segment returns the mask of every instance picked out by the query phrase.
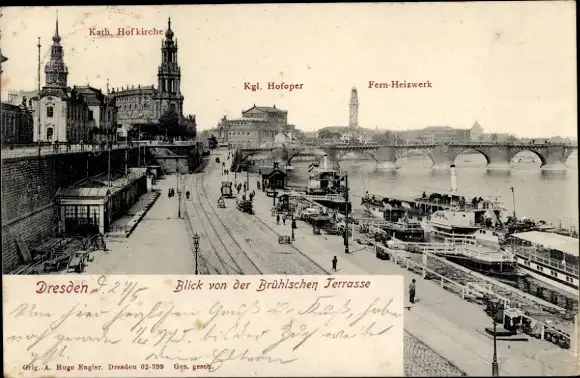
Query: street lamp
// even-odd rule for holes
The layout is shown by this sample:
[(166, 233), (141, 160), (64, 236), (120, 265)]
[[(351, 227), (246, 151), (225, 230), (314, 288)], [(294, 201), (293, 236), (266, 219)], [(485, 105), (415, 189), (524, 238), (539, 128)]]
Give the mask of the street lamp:
[(294, 218), (294, 214), (292, 211), (291, 216), (291, 238), (293, 242), (295, 239), (295, 232), (296, 224)]
[(195, 233), (193, 237), (194, 242), (195, 254), (195, 275), (198, 275), (198, 257), (199, 245), (199, 241), (200, 237), (198, 233)]
[(493, 349), (492, 372), (493, 377), (499, 376), (499, 368), (497, 356), (497, 335), (496, 335), (498, 319), (498, 315), (500, 314), (499, 310), (499, 301), (493, 304), (492, 310), (493, 328)]
[(178, 218), (181, 219), (181, 199), (180, 180), (179, 181), (180, 176), (179, 171), (177, 165), (177, 158), (176, 161), (176, 187), (178, 195)]

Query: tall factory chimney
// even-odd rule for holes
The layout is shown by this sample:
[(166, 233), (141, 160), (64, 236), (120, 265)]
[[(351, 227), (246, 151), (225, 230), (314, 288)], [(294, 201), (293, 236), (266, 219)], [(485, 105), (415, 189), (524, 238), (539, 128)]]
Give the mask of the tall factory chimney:
[(353, 87), (351, 91), (351, 96), (349, 106), (349, 128), (354, 129), (358, 127), (358, 108), (359, 104), (357, 90)]

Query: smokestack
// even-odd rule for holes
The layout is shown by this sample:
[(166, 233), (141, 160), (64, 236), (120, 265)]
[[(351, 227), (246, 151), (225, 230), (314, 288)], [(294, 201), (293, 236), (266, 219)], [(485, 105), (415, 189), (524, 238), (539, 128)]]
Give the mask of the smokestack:
[(453, 192), (457, 192), (457, 182), (455, 166), (454, 164), (451, 164), (450, 168), (451, 180), (451, 191)]
[(323, 170), (325, 170), (326, 172), (327, 168), (327, 155), (325, 154), (323, 158)]

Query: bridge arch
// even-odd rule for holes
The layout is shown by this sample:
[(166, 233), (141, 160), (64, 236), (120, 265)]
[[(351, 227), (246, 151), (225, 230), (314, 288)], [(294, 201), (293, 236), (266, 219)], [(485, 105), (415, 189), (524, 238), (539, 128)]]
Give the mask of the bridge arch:
[[(514, 158), (522, 153), (527, 152), (529, 152), (540, 159), (540, 166), (543, 166), (547, 164), (547, 160), (545, 156), (540, 152), (532, 148), (522, 148), (515, 152), (511, 158), (509, 163), (511, 164), (514, 160)], [(566, 163), (564, 160), (562, 163)]]
[(486, 150), (479, 148), (475, 147), (471, 147), (458, 151), (458, 152), (455, 157), (453, 162), (455, 163), (455, 161), (459, 155), (464, 155), (470, 151), (474, 151), (478, 153), (484, 157), (486, 161), (486, 165), (489, 165), (492, 161), (492, 160), (489, 155), (484, 151)]
[(402, 153), (401, 152), (401, 156), (397, 156), (397, 159), (404, 157), (405, 153), (407, 156), (411, 155), (414, 153), (419, 152), (424, 156), (428, 157), (431, 162), (431, 166), (435, 165), (435, 160), (432, 154), (428, 149), (416, 148), (410, 148)]
[(263, 151), (251, 151), (242, 155), (240, 162), (240, 163), (243, 162), (247, 161), (249, 157), (256, 155), (262, 152)]

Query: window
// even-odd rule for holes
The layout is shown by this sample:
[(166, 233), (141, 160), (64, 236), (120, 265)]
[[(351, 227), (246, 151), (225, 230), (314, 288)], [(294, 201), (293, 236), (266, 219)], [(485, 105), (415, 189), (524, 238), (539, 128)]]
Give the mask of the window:
[(87, 218), (87, 206), (81, 205), (83, 206), (78, 206), (78, 218)]
[(552, 270), (550, 271), (552, 276), (557, 277), (557, 272), (556, 272)]
[(50, 128), (47, 128), (47, 140), (50, 141), (51, 141), (53, 137), (54, 131), (52, 127), (48, 127)]
[(50, 107), (47, 107), (47, 117), (51, 118), (52, 116), (53, 118), (54, 110), (52, 106), (48, 106)]
[(89, 110), (88, 115), (88, 120), (90, 121), (94, 120), (94, 115), (92, 110)]
[(65, 219), (75, 219), (76, 217), (76, 207), (74, 206), (65, 206)]

